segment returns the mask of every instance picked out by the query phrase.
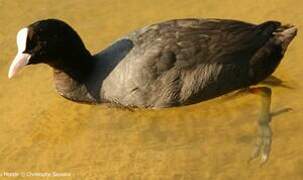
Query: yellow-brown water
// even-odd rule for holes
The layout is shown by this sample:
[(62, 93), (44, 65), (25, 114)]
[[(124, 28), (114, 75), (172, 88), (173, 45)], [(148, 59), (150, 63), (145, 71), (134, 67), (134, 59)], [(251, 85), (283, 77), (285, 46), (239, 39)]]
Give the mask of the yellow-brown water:
[[(303, 179), (303, 127), (302, 123), (303, 89), (302, 53), (303, 41), (300, 31), (303, 27), (303, 1), (294, 0), (242, 1), (227, 0), (223, 1), (203, 0), (110, 0), (91, 1), (77, 0), (56, 1), (42, 0), (0, 0), (0, 153), (0, 175), (4, 172), (65, 172), (73, 174), (69, 179), (225, 179)], [(261, 167), (257, 161), (247, 165), (247, 160), (250, 156), (255, 142), (256, 128), (260, 99), (252, 95), (229, 99), (221, 98), (186, 107), (159, 110), (155, 111), (143, 110), (132, 112), (100, 106), (81, 105), (68, 101), (56, 94), (53, 87), (51, 69), (43, 64), (25, 68), (17, 77), (9, 81), (7, 77), (8, 67), (16, 52), (15, 35), (20, 28), (42, 18), (60, 18), (72, 25), (80, 35), (91, 52), (97, 52), (117, 38), (139, 27), (163, 20), (187, 17), (212, 17), (237, 19), (257, 23), (271, 19), (279, 20), (283, 22), (297, 24), (300, 33), (290, 46), (285, 58), (274, 75), (283, 80), (285, 84), (293, 88), (273, 87), (272, 111), (276, 112), (285, 108), (293, 108), (292, 112), (283, 113), (274, 117), (272, 122), (273, 138), (272, 150), (269, 162)]]

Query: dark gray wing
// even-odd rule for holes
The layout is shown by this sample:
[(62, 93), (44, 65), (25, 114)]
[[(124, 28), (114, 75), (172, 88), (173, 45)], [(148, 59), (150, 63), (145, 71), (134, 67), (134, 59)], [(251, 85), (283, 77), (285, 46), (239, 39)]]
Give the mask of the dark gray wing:
[(186, 101), (196, 94), (202, 91), (204, 87), (211, 86), (216, 80), (224, 64), (248, 63), (253, 54), (271, 37), (272, 32), (277, 24), (276, 22), (270, 22), (257, 26), (239, 21), (211, 19), (200, 20), (194, 19), (186, 19), (182, 20), (174, 20), (149, 26), (134, 32), (127, 37), (134, 45), (132, 49), (110, 74), (103, 84), (103, 91), (105, 98), (127, 105), (150, 107), (157, 107), (177, 105)]
[[(194, 19), (185, 19), (181, 20), (174, 20), (149, 26), (135, 33), (131, 38), (139, 52), (146, 54), (148, 54), (151, 48), (153, 50), (156, 45), (159, 49), (158, 55), (159, 59), (153, 59), (158, 63), (162, 64), (161, 59), (171, 59), (175, 58), (175, 66), (186, 67), (191, 67), (195, 68), (197, 64), (206, 63), (216, 63), (225, 62), (241, 58), (243, 61), (247, 60), (272, 37), (272, 32), (281, 24), (277, 22), (267, 22), (258, 26), (240, 21), (231, 20), (209, 19), (202, 20)], [(152, 51), (149, 53), (157, 53)]]

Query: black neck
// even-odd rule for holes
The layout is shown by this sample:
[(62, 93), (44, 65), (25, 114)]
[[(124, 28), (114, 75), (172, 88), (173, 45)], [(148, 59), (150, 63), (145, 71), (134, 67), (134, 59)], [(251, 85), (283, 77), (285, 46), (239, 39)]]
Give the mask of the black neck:
[(80, 83), (83, 83), (89, 76), (92, 71), (94, 64), (94, 60), (90, 53), (85, 48), (85, 51), (81, 52), (76, 52), (70, 53), (67, 55), (60, 57), (60, 60), (53, 62), (59, 62), (50, 64), (56, 71), (62, 71), (68, 75), (73, 79)]

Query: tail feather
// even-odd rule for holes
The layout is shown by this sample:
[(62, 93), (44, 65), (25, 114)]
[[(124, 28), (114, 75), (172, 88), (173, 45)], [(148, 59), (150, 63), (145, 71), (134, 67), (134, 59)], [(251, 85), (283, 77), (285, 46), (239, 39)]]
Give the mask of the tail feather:
[(277, 31), (273, 32), (274, 38), (277, 44), (279, 44), (283, 47), (282, 48), (283, 55), (286, 50), (291, 41), (292, 41), (297, 34), (297, 28), (293, 25), (284, 25), (277, 29)]
[(257, 31), (257, 32), (262, 34), (263, 36), (268, 37), (272, 36), (272, 33), (276, 31), (280, 26), (281, 28), (281, 23), (277, 21), (269, 21), (265, 22), (257, 26), (256, 25)]

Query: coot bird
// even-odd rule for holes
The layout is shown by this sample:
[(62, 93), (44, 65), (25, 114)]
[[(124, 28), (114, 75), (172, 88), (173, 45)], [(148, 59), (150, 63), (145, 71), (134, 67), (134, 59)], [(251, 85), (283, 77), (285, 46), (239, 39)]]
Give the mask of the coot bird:
[(46, 19), (34, 23), (20, 30), (17, 35), (18, 52), (9, 69), (9, 78), (13, 77), (23, 66), (32, 64), (45, 63), (51, 66), (54, 70), (54, 80), (56, 89), (60, 95), (73, 101), (96, 104), (97, 103), (114, 103), (127, 107), (152, 108), (159, 108), (188, 105), (206, 100), (237, 90), (246, 88), (250, 92), (262, 95), (262, 106), (259, 124), (261, 132), (255, 153), (254, 158), (261, 156), (263, 162), (267, 160), (271, 146), (270, 111), (271, 90), (267, 87), (252, 87), (273, 73), (282, 59), (287, 47), (296, 34), (297, 30), (293, 25), (283, 25), (276, 21), (268, 21), (258, 25), (235, 20), (213, 19), (184, 19), (172, 20), (148, 26), (137, 30), (118, 40), (98, 54), (93, 55), (88, 51), (77, 33), (65, 22), (55, 19)]

